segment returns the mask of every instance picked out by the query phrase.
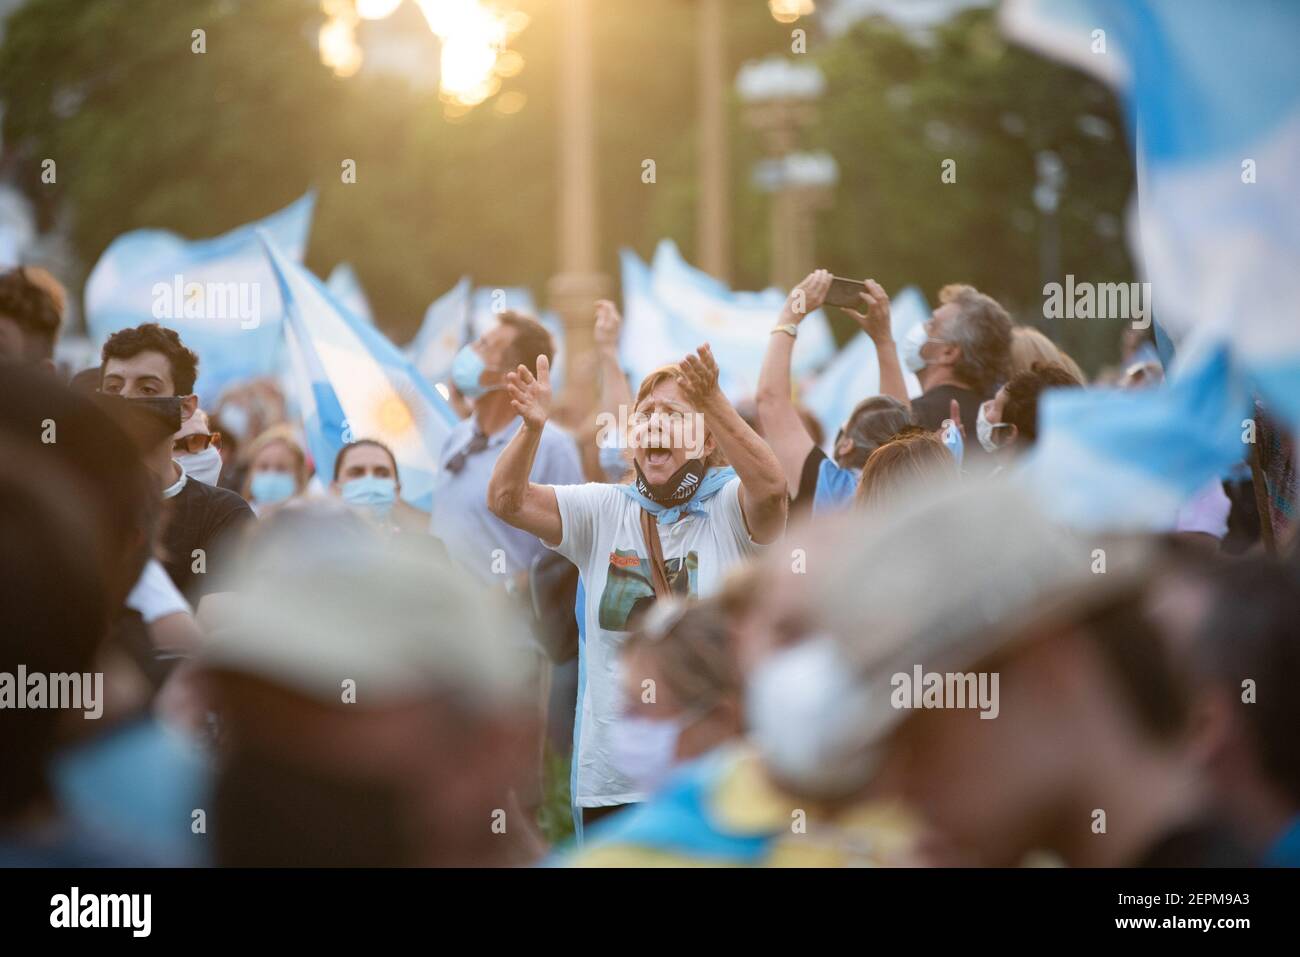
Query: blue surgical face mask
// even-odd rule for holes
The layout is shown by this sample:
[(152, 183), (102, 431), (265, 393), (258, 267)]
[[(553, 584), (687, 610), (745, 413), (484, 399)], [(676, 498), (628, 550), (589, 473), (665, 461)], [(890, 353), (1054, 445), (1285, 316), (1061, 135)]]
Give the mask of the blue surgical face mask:
[(292, 496), (296, 490), (296, 482), (293, 474), (277, 471), (263, 471), (253, 474), (250, 483), (250, 492), (255, 502), (261, 505), (269, 505), (284, 501)]
[(396, 500), (396, 483), (394, 479), (366, 476), (348, 481), (341, 486), (342, 499), (352, 506), (369, 508), (377, 518), (387, 518)]
[(458, 391), (467, 398), (473, 400), (479, 398), (487, 392), (501, 387), (485, 387), (480, 384), (481, 377), (487, 369), (485, 361), (471, 345), (466, 345), (460, 349), (454, 358), (451, 368), (451, 378)]

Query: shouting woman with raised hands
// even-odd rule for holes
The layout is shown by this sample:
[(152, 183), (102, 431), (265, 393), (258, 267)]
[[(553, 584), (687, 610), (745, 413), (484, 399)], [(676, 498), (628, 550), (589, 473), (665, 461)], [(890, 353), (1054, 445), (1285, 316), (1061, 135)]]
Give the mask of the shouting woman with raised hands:
[(527, 479), (551, 402), (549, 364), (540, 356), (535, 377), (523, 365), (507, 376), (507, 390), (524, 424), (499, 458), (488, 488), (489, 506), (499, 518), (540, 538), (579, 567), (582, 580), (579, 596), (581, 689), (575, 737), (574, 801), (590, 820), (593, 809), (617, 807), (644, 798), (618, 766), (612, 754), (613, 731), (623, 712), (617, 649), (635, 626), (637, 617), (660, 596), (703, 596), (718, 590), (727, 571), (783, 532), (786, 520), (787, 486), (776, 455), (739, 415), (718, 388), (718, 367), (707, 344), (678, 363), (658, 368), (644, 379), (618, 438), (631, 448), (634, 476), (628, 484), (537, 485)]

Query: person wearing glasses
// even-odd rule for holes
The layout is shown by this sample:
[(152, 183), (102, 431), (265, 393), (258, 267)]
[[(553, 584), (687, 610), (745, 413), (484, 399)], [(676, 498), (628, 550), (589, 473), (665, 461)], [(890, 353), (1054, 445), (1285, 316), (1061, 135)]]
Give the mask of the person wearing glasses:
[[(506, 374), (521, 364), (535, 371), (538, 356), (554, 359), (554, 346), (549, 332), (536, 320), (509, 310), (500, 314), (496, 325), (474, 342), (463, 347), (452, 364), (452, 379), (459, 392), (473, 403), (473, 413), (452, 429), (440, 456), (441, 478), (433, 497), (431, 532), (445, 544), (451, 557), (486, 584), (499, 584), (511, 589), (524, 583), (533, 559), (548, 552), (535, 535), (511, 526), (490, 511), (487, 500), (488, 483), (500, 455), (522, 424), (506, 389)], [(579, 484), (585, 481), (576, 444), (570, 434), (549, 423), (542, 431), (528, 478), (536, 484), (557, 485)]]
[[(171, 580), (193, 606), (216, 589), (215, 580), (220, 576), (220, 549), (255, 517), (242, 496), (192, 477), (180, 456), (202, 454), (214, 441), (205, 419), (190, 425), (198, 410), (194, 386), (198, 371), (199, 356), (185, 346), (176, 332), (154, 323), (147, 323), (118, 331), (108, 338), (101, 351), (100, 392), (164, 407), (167, 414), (179, 414), (180, 429), (146, 456), (146, 464), (159, 479), (164, 501), (164, 524), (160, 538), (161, 560)], [(195, 454), (190, 442), (199, 447)]]

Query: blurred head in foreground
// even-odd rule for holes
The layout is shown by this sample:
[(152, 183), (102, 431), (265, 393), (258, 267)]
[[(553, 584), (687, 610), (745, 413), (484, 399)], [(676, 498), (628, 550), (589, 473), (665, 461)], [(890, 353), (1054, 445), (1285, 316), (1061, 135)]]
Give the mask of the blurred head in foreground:
[(729, 640), (728, 619), (719, 601), (707, 600), (698, 603), (656, 602), (641, 619), (639, 627), (621, 650), (625, 688), (626, 712), (614, 732), (615, 759), (622, 771), (647, 793), (658, 787), (674, 766), (704, 754), (741, 733), (740, 681)]
[(54, 369), (53, 356), (65, 310), (66, 295), (61, 285), (46, 271), (37, 267), (20, 267), (0, 272), (0, 365), (13, 364), (34, 367), (49, 371)]
[(752, 626), (786, 648), (763, 661), (751, 679), (748, 703), (754, 735), (773, 773), (798, 792), (829, 798), (871, 788), (903, 796), (935, 829), (935, 861), (1003, 865), (1020, 863), (1034, 851), (1048, 851), (1071, 864), (1116, 866), (1165, 861), (1181, 851), (1198, 863), (1231, 860), (1237, 847), (1204, 820), (1207, 802), (1188, 739), (1186, 683), (1141, 607), (1148, 545), (1143, 541), (1072, 534), (1038, 514), (1014, 485), (1003, 483), (950, 488), (898, 506), (794, 534), (806, 551), (807, 584), (781, 589), (776, 568), (772, 595), (788, 594), (784, 607), (768, 609)]
[(526, 633), (506, 610), (419, 539), (381, 540), (363, 519), (328, 504), (282, 509), (265, 522), (249, 546), (236, 582), (239, 604), (224, 611), (203, 657), (213, 703), (222, 725), (214, 826), (218, 862), (225, 865), (487, 865), (520, 862), (517, 839), (528, 829), (510, 788), (532, 753), (534, 720), (524, 688)]
[(1174, 654), (1192, 660), (1195, 673), (1194, 726), (1216, 804), (1236, 827), (1259, 862), (1274, 866), (1300, 866), (1300, 711), (1300, 698), (1293, 690), (1300, 681), (1300, 577), (1294, 564), (1260, 556), (1237, 562), (1218, 562), (1184, 548), (1160, 584), (1152, 603)]

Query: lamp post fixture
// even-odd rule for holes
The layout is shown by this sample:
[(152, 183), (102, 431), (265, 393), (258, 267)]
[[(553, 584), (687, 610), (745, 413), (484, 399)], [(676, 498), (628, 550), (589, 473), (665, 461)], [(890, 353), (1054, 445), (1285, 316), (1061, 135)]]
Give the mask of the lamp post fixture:
[(767, 158), (756, 165), (753, 175), (755, 187), (772, 195), (770, 226), (771, 248), (770, 282), (781, 289), (790, 289), (814, 266), (815, 252), (813, 214), (827, 204), (839, 176), (834, 158), (824, 152), (804, 152), (799, 149), (800, 135), (816, 116), (816, 101), (824, 91), (825, 79), (815, 66), (796, 64), (784, 58), (776, 57), (744, 65), (737, 78), (737, 91), (745, 106), (745, 121), (761, 135)]
[(724, 282), (729, 282), (730, 255), (728, 157), (728, 141), (726, 125), (725, 34), (723, 0), (700, 0), (700, 21), (698, 51), (699, 87), (699, 152), (700, 198), (697, 223), (697, 253), (700, 265), (705, 271)]

